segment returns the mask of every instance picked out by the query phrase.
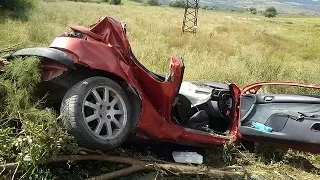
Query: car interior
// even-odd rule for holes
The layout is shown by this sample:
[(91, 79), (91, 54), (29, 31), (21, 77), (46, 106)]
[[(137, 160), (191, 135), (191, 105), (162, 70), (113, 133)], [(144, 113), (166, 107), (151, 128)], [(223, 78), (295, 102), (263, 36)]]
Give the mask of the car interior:
[(184, 127), (202, 131), (211, 133), (224, 135), (228, 134), (232, 124), (233, 115), (234, 107), (234, 101), (232, 92), (230, 90), (228, 85), (219, 83), (204, 81), (197, 81), (192, 83), (198, 86), (196, 93), (202, 94), (211, 95), (210, 99), (204, 103), (194, 106), (193, 107), (191, 101), (187, 97), (182, 94), (178, 94), (174, 105), (172, 114), (173, 118), (176, 122)]
[[(176, 95), (176, 99), (173, 106), (172, 115), (173, 120), (178, 124), (184, 127), (209, 133), (224, 135), (228, 134), (231, 128), (233, 117), (234, 107), (234, 103), (233, 94), (227, 84), (218, 83), (206, 81), (194, 81), (196, 82), (191, 82), (199, 87), (196, 92), (203, 95), (211, 95), (210, 99), (206, 102), (202, 104), (193, 107), (189, 98), (179, 93)], [(137, 64), (147, 72), (155, 79), (161, 82), (165, 82), (168, 78), (168, 74), (162, 74), (151, 71), (141, 64), (139, 60), (135, 56), (131, 49), (130, 54)]]

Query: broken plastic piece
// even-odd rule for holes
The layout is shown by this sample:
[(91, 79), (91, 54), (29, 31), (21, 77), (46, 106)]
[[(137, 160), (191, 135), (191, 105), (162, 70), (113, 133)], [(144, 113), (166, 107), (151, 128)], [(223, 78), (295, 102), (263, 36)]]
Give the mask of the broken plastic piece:
[(172, 155), (173, 157), (175, 162), (181, 163), (194, 164), (202, 164), (203, 162), (203, 156), (199, 154), (196, 152), (178, 152), (174, 151), (173, 153), (172, 151)]

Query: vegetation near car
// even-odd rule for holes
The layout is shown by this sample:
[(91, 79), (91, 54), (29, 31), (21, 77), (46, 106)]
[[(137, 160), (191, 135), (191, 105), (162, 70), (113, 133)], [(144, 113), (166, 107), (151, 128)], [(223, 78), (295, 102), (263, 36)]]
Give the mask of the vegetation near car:
[(0, 77), (0, 164), (4, 164), (8, 162), (19, 162), (21, 167), (25, 167), (19, 173), (27, 173), (26, 176), (32, 176), (31, 171), (27, 172), (27, 167), (33, 169), (34, 168), (34, 163), (45, 158), (51, 159), (60, 155), (73, 153), (77, 151), (77, 145), (74, 140), (61, 125), (57, 120), (57, 115), (52, 109), (42, 108), (42, 101), (34, 96), (36, 86), (41, 80), (40, 73), (38, 67), (39, 59), (34, 57), (24, 58), (26, 59), (19, 58), (4, 67), (4, 72)]
[(1, 0), (0, 3), (0, 14), (4, 12), (8, 15), (15, 18), (21, 18), (26, 19), (28, 15), (28, 13), (35, 5), (38, 1), (39, 0)]

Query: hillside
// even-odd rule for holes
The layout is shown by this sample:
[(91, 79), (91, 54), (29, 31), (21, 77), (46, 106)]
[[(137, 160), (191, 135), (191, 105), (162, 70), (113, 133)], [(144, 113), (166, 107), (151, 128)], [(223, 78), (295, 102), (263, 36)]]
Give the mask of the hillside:
[(251, 7), (256, 7), (258, 11), (262, 11), (266, 9), (265, 8), (273, 6), (274, 7), (281, 13), (293, 14), (297, 14), (302, 13), (312, 15), (319, 15), (320, 9), (320, 1), (316, 0), (266, 0), (268, 1), (262, 0), (240, 0), (242, 1), (236, 0), (204, 0), (199, 2), (201, 3), (199, 4), (204, 5), (211, 6), (222, 9), (233, 9), (244, 10)]
[[(189, 34), (181, 34), (181, 26), (184, 9), (165, 7), (152, 7), (130, 1), (124, 1), (123, 5), (117, 6), (106, 4), (87, 3), (63, 1), (56, 2), (41, 2), (35, 7), (27, 21), (17, 20), (0, 16), (0, 49), (19, 43), (23, 43), (22, 47), (48, 46), (53, 38), (69, 30), (68, 25), (79, 25), (88, 26), (94, 23), (101, 16), (112, 16), (126, 23), (128, 28), (127, 32), (133, 51), (143, 64), (152, 70), (159, 72), (168, 72), (169, 56), (182, 56), (185, 61), (185, 80), (208, 80), (220, 82), (233, 82), (242, 87), (249, 83), (259, 81), (273, 81), (277, 80), (307, 82), (320, 84), (320, 18), (312, 16), (279, 15), (275, 18), (266, 18), (261, 15), (252, 15), (248, 13), (242, 13), (204, 10), (199, 9), (198, 31), (196, 36)], [(320, 156), (315, 154), (298, 152), (290, 150), (280, 155), (273, 149), (266, 149), (267, 155), (247, 153), (230, 146), (226, 146), (223, 148), (206, 150), (205, 163), (211, 166), (240, 165), (246, 169), (250, 177), (257, 179), (320, 179)], [(283, 92), (304, 93), (305, 91), (297, 89), (272, 89), (276, 92)], [(65, 171), (59, 166), (56, 171), (68, 175), (72, 173), (65, 164)], [(81, 165), (83, 171), (94, 168)], [(109, 164), (99, 168), (103, 169), (114, 167)]]

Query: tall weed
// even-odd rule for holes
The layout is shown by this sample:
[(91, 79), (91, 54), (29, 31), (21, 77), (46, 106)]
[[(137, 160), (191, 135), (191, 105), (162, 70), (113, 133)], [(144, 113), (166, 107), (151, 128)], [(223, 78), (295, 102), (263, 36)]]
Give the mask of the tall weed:
[(35, 95), (34, 90), (41, 79), (38, 65), (39, 61), (38, 58), (32, 57), (20, 58), (16, 59), (4, 67), (4, 72), (0, 77), (0, 101), (2, 102), (0, 110), (0, 162), (1, 164), (13, 162), (20, 162), (21, 173), (29, 168), (34, 166), (37, 161), (46, 158), (53, 158), (62, 154), (76, 152), (77, 146), (72, 137), (57, 123), (57, 115), (52, 109), (39, 109), (41, 102)]

